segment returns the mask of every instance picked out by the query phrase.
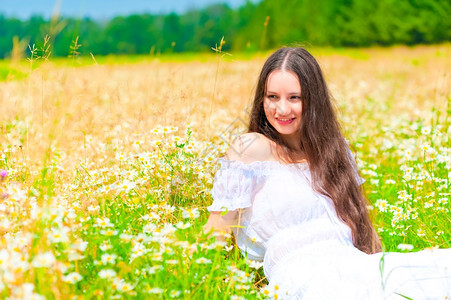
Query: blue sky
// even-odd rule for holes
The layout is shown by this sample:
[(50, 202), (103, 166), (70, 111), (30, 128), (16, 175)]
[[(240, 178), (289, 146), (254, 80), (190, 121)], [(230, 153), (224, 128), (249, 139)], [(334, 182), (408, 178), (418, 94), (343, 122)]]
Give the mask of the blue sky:
[[(153, 13), (164, 13), (173, 12), (182, 13), (190, 9), (203, 7), (215, 3), (228, 3), (231, 7), (235, 8), (244, 4), (246, 0), (0, 0), (0, 13), (9, 16), (14, 16), (22, 19), (26, 19), (33, 14), (39, 14), (47, 18), (51, 15), (55, 8), (59, 7), (60, 15), (66, 16), (81, 17), (87, 16), (98, 19), (106, 19), (116, 15), (127, 15), (133, 13), (142, 13), (146, 12)], [(252, 2), (258, 2), (258, 0), (252, 0)]]

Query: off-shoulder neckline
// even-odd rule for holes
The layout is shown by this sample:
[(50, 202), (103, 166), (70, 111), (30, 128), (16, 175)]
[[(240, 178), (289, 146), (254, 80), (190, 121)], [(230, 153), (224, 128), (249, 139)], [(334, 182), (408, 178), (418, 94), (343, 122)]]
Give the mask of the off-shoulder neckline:
[(285, 164), (278, 161), (254, 161), (249, 163), (245, 163), (241, 161), (235, 160), (229, 160), (222, 157), (220, 157), (219, 159), (218, 157), (218, 162), (224, 163), (230, 165), (246, 167), (262, 167), (267, 166), (281, 168), (285, 167), (294, 168), (301, 168), (308, 169), (308, 162), (304, 162)]

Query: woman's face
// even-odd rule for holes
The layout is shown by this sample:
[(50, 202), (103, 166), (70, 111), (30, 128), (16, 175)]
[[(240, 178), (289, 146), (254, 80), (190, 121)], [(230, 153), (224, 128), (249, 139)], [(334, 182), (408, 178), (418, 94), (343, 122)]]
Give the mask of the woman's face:
[(264, 109), (266, 117), (269, 122), (281, 135), (285, 140), (295, 145), (299, 144), (302, 109), (301, 92), (301, 88), (299, 80), (296, 74), (290, 71), (274, 70), (269, 75), (267, 81), (264, 102)]

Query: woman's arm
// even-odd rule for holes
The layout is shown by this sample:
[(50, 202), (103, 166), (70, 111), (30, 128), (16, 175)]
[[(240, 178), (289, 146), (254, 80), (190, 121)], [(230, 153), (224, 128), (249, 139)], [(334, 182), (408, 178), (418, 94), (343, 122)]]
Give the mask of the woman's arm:
[[(257, 160), (266, 160), (271, 153), (270, 145), (261, 133), (251, 132), (243, 134), (234, 140), (232, 144), (224, 156), (225, 160), (240, 161), (244, 163), (250, 163)], [(238, 210), (233, 210), (225, 213), (220, 211), (211, 211), (208, 219), (203, 229), (204, 233), (215, 232), (222, 232), (230, 234), (233, 227), (238, 226), (240, 222), (240, 219), (238, 215)], [(225, 238), (221, 237), (222, 241)]]
[[(211, 212), (207, 221), (203, 228), (204, 233), (207, 234), (211, 232), (225, 233), (230, 234), (232, 230), (232, 227), (236, 226), (237, 220), (236, 215), (237, 217), (237, 210), (233, 211), (229, 211), (225, 213), (221, 212)], [(224, 236), (219, 236), (218, 239), (220, 240), (224, 240)]]

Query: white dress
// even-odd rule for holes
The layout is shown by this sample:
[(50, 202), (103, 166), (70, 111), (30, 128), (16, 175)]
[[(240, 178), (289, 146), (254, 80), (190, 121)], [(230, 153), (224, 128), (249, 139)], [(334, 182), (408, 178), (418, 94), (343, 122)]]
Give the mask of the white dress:
[(220, 168), (215, 176), (212, 192), (213, 202), (208, 211), (239, 210), (238, 218), (240, 227), (233, 228), (236, 243), (244, 255), (252, 260), (263, 261), (264, 272), (269, 282), (268, 288), (276, 289), (278, 298), (312, 300), (331, 299), (451, 299), (451, 249), (439, 249), (408, 253), (380, 253), (368, 255), (354, 247), (349, 227), (339, 220), (330, 199), (312, 190), (310, 182), (311, 178), (308, 163), (290, 164), (283, 164), (276, 161), (258, 161), (248, 164), (238, 161), (232, 161), (219, 158)]

